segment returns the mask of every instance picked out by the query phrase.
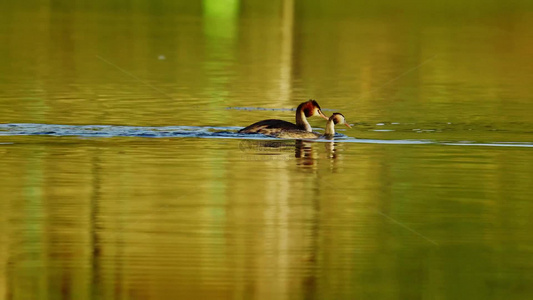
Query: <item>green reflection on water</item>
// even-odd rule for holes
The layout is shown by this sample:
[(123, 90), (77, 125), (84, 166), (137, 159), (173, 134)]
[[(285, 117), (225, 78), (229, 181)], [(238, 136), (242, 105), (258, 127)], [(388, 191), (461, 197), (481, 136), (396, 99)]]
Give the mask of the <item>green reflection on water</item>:
[(237, 22), (239, 14), (239, 0), (224, 0), (220, 1), (212, 0), (204, 0), (203, 3), (204, 12), (203, 14), (205, 27), (204, 28), (205, 34), (209, 37), (231, 39), (235, 38), (237, 31)]

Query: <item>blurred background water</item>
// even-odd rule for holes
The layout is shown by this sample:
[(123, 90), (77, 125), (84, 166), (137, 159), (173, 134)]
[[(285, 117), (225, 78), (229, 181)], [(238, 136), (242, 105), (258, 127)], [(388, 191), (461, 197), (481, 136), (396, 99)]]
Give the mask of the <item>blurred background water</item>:
[[(6, 1), (0, 5), (0, 299), (509, 299), (533, 298), (532, 182), (533, 110), (533, 4), (529, 1), (450, 1), (434, 3), (411, 1), (286, 0), (122, 1)], [(333, 142), (317, 142), (213, 138), (205, 132), (236, 130), (258, 120), (276, 118), (292, 121), (295, 112), (287, 110), (310, 98), (316, 99), (327, 113), (341, 111), (355, 128), (338, 131), (347, 137)], [(149, 138), (145, 131), (160, 127), (186, 134)], [(108, 125), (105, 138), (86, 134), (87, 125)], [(56, 131), (56, 125), (70, 125), (74, 132)], [(323, 120), (309, 119), (313, 127), (324, 127)]]

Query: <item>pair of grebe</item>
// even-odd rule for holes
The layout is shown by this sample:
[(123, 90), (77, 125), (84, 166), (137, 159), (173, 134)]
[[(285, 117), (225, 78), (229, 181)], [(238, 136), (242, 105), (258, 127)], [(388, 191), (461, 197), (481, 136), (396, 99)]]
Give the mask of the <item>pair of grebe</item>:
[[(317, 138), (324, 137), (329, 138), (333, 137), (335, 133), (334, 126), (337, 124), (343, 124), (349, 128), (352, 127), (346, 123), (344, 116), (340, 113), (334, 113), (329, 118), (323, 114), (319, 105), (315, 100), (309, 100), (309, 101), (302, 103), (297, 107), (296, 114), (296, 124), (281, 120), (273, 119), (265, 120), (257, 122), (239, 130), (239, 133), (259, 133), (280, 138)], [(307, 120), (307, 118), (313, 116), (318, 116), (328, 120), (325, 133), (324, 135), (312, 131), (311, 127)]]

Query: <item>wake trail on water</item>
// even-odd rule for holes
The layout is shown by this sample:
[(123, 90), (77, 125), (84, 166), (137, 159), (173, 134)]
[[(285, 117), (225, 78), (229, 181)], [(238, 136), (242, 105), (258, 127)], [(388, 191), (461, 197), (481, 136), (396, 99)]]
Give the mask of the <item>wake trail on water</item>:
[[(0, 136), (39, 136), (62, 137), (100, 138), (123, 137), (162, 138), (219, 138), (242, 139), (262, 139), (279, 140), (279, 139), (258, 134), (241, 134), (237, 132), (241, 127), (186, 126), (154, 126), (150, 127), (138, 126), (94, 125), (69, 125), (20, 123), (18, 124), (0, 124)], [(429, 144), (459, 146), (481, 146), (514, 147), (533, 147), (533, 143), (527, 142), (487, 142), (465, 141), (439, 141), (428, 139), (360, 139), (337, 133), (333, 141), (337, 142), (356, 143), (413, 145), (424, 145)], [(332, 140), (324, 139), (314, 139), (311, 141), (324, 142), (332, 142)], [(0, 143), (1, 144), (9, 144), (11, 143)]]

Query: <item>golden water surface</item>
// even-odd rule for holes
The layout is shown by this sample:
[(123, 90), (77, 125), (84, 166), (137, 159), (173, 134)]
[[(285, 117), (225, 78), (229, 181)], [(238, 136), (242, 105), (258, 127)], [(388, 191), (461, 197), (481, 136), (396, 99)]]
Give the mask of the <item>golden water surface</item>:
[[(177, 126), (240, 128), (258, 120), (276, 118), (293, 121), (293, 107), (310, 98), (317, 99), (326, 114), (342, 111), (354, 129), (338, 128), (340, 133), (360, 141), (319, 142), (206, 138), (87, 137), (58, 135), (0, 135), (0, 299), (533, 299), (533, 151), (533, 98), (533, 6), (527, 1), (448, 1), (440, 3), (330, 0), (301, 1), (217, 0), (191, 1), (9, 1), (0, 3), (0, 124), (28, 123), (78, 125)], [(324, 127), (323, 120), (312, 118), (313, 127)]]

